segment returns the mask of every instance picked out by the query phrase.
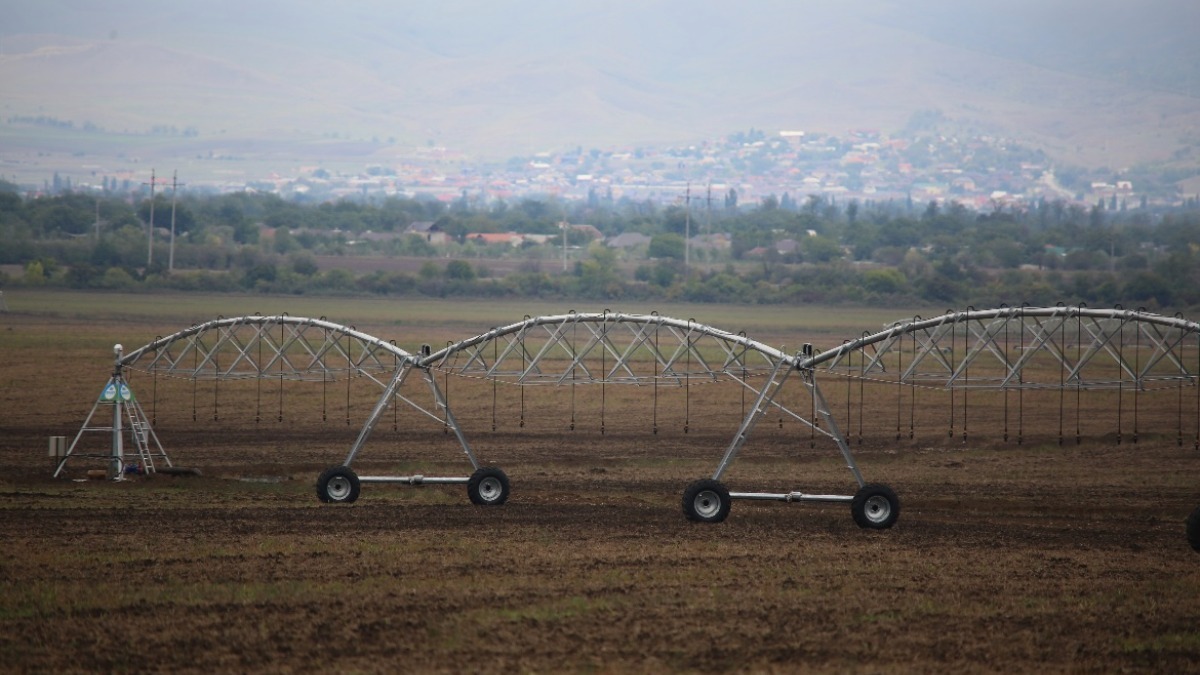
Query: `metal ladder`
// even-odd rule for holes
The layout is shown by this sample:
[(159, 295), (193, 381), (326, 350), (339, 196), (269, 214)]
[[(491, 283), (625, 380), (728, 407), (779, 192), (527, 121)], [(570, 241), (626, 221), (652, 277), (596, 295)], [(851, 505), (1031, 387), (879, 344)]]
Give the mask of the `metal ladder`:
[(134, 401), (125, 404), (130, 434), (137, 450), (137, 456), (141, 460), (143, 470), (147, 475), (155, 472), (153, 457), (149, 446), (150, 426), (140, 406)]

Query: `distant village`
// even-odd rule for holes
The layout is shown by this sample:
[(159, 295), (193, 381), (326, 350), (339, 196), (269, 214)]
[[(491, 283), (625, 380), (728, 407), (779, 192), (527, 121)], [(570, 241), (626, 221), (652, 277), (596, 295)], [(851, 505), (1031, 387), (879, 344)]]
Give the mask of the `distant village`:
[[(908, 298), (982, 302), (982, 295), (1023, 298), (1084, 295), (1100, 301), (1193, 304), (1191, 286), (1149, 272), (1183, 241), (1195, 241), (1190, 213), (1198, 212), (1196, 196), (1181, 194), (1179, 179), (1145, 170), (1088, 170), (1056, 164), (1041, 152), (996, 136), (952, 136), (926, 130), (898, 136), (863, 130), (839, 137), (796, 130), (750, 131), (689, 145), (608, 150), (576, 148), (484, 164), (433, 143), (417, 149), (381, 144), (370, 151), (371, 163), (344, 159), (265, 176), (250, 176), (254, 162), (213, 156), (205, 176), (123, 169), (114, 175), (100, 170), (74, 184), (57, 176), (40, 191), (22, 185), (26, 200), (8, 200), (13, 212), (9, 256), (25, 267), (10, 272), (37, 284), (52, 281), (87, 287), (123, 287), (140, 283), (285, 292), (361, 289), (368, 292), (560, 294), (602, 297), (665, 292), (696, 301), (735, 300), (756, 289), (768, 302)], [(228, 271), (195, 280), (185, 274), (161, 275), (151, 265), (151, 254), (173, 271), (176, 205), (180, 207), (179, 269)], [(1107, 285), (1082, 273), (1103, 274)], [(176, 180), (187, 186), (177, 201)], [(1035, 277), (1002, 275), (1026, 270)], [(1072, 273), (1047, 281), (1059, 269)]]
[[(814, 198), (833, 204), (903, 202), (921, 205), (956, 203), (977, 211), (1018, 208), (1037, 202), (1064, 202), (1113, 210), (1148, 206), (1178, 206), (1187, 198), (1173, 185), (1135, 185), (1126, 168), (1089, 170), (1056, 164), (1043, 153), (1007, 139), (988, 135), (958, 136), (929, 131), (907, 132), (892, 136), (868, 129), (837, 136), (796, 130), (764, 131), (752, 130), (693, 144), (606, 150), (578, 148), (511, 158), (503, 162), (480, 162), (464, 151), (433, 145), (414, 147), (380, 144), (372, 163), (353, 168), (313, 165), (261, 175), (237, 167), (247, 158), (216, 153), (203, 161), (226, 166), (205, 176), (180, 176), (186, 190), (224, 193), (258, 191), (309, 202), (388, 197), (427, 198), (447, 203), (461, 202), (474, 207), (529, 198), (550, 198), (599, 206), (631, 201), (659, 205), (686, 204), (692, 212), (755, 207), (772, 198), (783, 208), (795, 208)], [(142, 169), (124, 168), (111, 172), (94, 167), (89, 177), (47, 179), (41, 187), (21, 186), (32, 193), (53, 194), (77, 189), (144, 195), (151, 179)], [(156, 180), (160, 190), (172, 187), (164, 173)]]
[(599, 204), (646, 200), (661, 205), (686, 203), (692, 211), (758, 206), (763, 200), (776, 199), (782, 207), (799, 206), (814, 195), (833, 203), (907, 201), (919, 204), (956, 202), (977, 211), (1018, 207), (1041, 200), (1079, 203), (1089, 207), (1103, 200), (1106, 208), (1145, 206), (1147, 202), (1174, 204), (1175, 196), (1138, 194), (1132, 181), (1111, 175), (1090, 175), (1078, 169), (1058, 170), (1044, 154), (1002, 138), (981, 136), (965, 139), (931, 134), (892, 138), (877, 131), (859, 131), (840, 137), (789, 129), (768, 134), (755, 130), (693, 145), (621, 150), (577, 149), (512, 159), (502, 165), (474, 165), (466, 155), (441, 147), (426, 147), (389, 165), (370, 166), (355, 174), (336, 173), (315, 165), (294, 176), (273, 176), (266, 180), (224, 184), (224, 190), (263, 189), (284, 196), (333, 199), (375, 195), (434, 198), (448, 203), (463, 199), (474, 205), (532, 197), (548, 197)]

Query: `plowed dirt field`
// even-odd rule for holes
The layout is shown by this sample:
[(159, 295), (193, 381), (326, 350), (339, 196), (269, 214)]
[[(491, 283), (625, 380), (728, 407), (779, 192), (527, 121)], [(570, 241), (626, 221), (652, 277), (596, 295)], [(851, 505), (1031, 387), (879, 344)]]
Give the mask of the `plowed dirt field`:
[[(307, 394), (250, 384), (216, 391), (184, 381), (131, 380), (175, 465), (198, 468), (202, 476), (134, 476), (123, 482), (86, 479), (87, 463), (69, 464), (65, 477), (52, 479), (46, 436), (76, 434), (110, 370), (111, 343), (179, 328), (146, 318), (111, 324), (49, 314), (0, 314), (0, 467), (0, 670), (7, 672), (715, 672), (1200, 672), (1200, 556), (1187, 545), (1183, 521), (1200, 502), (1195, 392), (1140, 401), (1136, 443), (1128, 413), (1119, 432), (1111, 410), (1086, 415), (1076, 444), (1074, 416), (1060, 445), (1058, 422), (1041, 422), (1029, 401), (1026, 421), (979, 395), (951, 422), (933, 394), (922, 393), (917, 415), (883, 400), (848, 431), (866, 480), (892, 485), (903, 503), (900, 519), (890, 531), (859, 530), (845, 505), (736, 501), (727, 521), (713, 526), (686, 521), (679, 502), (688, 482), (711, 475), (740, 418), (739, 393), (647, 402), (645, 394), (589, 390), (518, 394), (479, 383), (451, 384), (451, 398), (482, 462), (503, 467), (512, 481), (511, 498), (503, 507), (473, 507), (461, 486), (366, 486), (355, 504), (319, 503), (313, 484), (321, 469), (342, 462), (379, 388), (366, 384)], [(848, 494), (856, 487), (835, 448), (792, 422), (764, 420), (725, 479), (734, 489)], [(464, 475), (470, 472), (452, 436), (432, 421), (403, 411), (382, 423), (356, 465), (360, 474)]]

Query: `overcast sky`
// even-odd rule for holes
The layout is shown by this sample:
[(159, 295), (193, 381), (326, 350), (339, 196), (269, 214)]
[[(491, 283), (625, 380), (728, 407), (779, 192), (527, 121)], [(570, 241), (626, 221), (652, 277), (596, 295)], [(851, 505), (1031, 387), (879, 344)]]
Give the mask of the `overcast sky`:
[[(202, 3), (167, 3), (156, 0), (9, 0), (0, 27), (0, 90), (6, 115), (44, 114), (112, 129), (137, 129), (155, 125), (194, 127), (202, 134), (331, 134), (482, 146), (508, 151), (566, 144), (638, 143), (698, 138), (750, 128), (834, 128), (840, 125), (899, 129), (915, 111), (931, 109), (1036, 134), (1064, 120), (1101, 115), (1084, 125), (1140, 124), (1131, 113), (1172, 120), (1192, 114), (1200, 88), (1200, 3), (1193, 0), (1112, 1), (958, 0), (753, 0), (746, 2), (651, 0), (444, 0), (436, 3), (371, 0), (334, 4), (316, 0), (212, 0)], [(1138, 90), (1181, 97), (1161, 100), (1129, 94)]]

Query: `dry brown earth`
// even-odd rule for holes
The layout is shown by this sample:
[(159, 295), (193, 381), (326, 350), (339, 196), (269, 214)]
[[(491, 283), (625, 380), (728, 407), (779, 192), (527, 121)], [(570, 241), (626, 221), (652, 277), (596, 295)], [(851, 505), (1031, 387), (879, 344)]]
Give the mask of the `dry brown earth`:
[[(40, 314), (0, 314), (0, 467), (0, 662), (6, 672), (582, 671), (927, 672), (1200, 672), (1200, 557), (1187, 546), (1182, 521), (1200, 501), (1194, 398), (1181, 408), (1172, 395), (1141, 401), (1137, 443), (1127, 413), (1119, 444), (1112, 409), (1086, 413), (1078, 446), (1071, 418), (1061, 446), (1057, 424), (1029, 411), (1017, 445), (1015, 416), (1001, 417), (999, 399), (978, 398), (951, 423), (934, 394), (922, 392), (912, 438), (895, 439), (897, 406), (880, 393), (863, 425), (849, 428), (866, 478), (894, 485), (904, 502), (901, 520), (891, 531), (860, 531), (844, 506), (736, 502), (729, 520), (717, 526), (689, 523), (680, 512), (680, 494), (688, 482), (711, 473), (741, 414), (737, 395), (696, 394), (682, 407), (665, 392), (656, 409), (639, 393), (611, 387), (601, 409), (596, 388), (581, 388), (571, 409), (566, 390), (540, 390), (520, 402), (514, 390), (452, 382), (451, 395), (480, 457), (507, 470), (514, 488), (508, 505), (490, 508), (470, 506), (461, 487), (366, 487), (355, 505), (321, 505), (312, 486), (318, 471), (342, 460), (373, 398), (367, 385), (317, 393), (257, 389), (193, 389), (190, 382), (134, 380), (144, 404), (155, 401), (158, 433), (177, 464), (201, 468), (203, 477), (78, 482), (89, 464), (70, 465), (69, 479), (51, 479), (45, 437), (76, 432), (105, 378), (112, 341), (166, 332), (151, 318), (112, 325)], [(835, 451), (794, 424), (763, 423), (726, 480), (740, 490), (844, 492), (853, 486)], [(356, 466), (361, 471), (461, 475), (467, 463), (438, 425), (402, 413), (382, 425)]]

